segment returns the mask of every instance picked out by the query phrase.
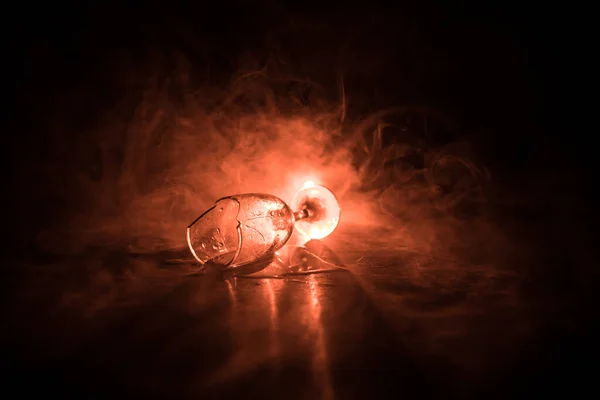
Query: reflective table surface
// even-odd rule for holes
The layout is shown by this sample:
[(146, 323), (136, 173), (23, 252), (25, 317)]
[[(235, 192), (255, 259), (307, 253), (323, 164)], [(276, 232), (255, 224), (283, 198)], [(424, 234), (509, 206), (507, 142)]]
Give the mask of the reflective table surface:
[[(548, 308), (522, 296), (523, 277), (516, 272), (491, 265), (470, 265), (417, 252), (355, 251), (352, 247), (331, 249), (325, 243), (314, 241), (308, 246), (309, 264), (285, 276), (267, 273), (270, 267), (251, 275), (238, 277), (212, 272), (202, 275), (194, 274), (191, 265), (170, 261), (174, 254), (141, 255), (106, 253), (43, 260), (21, 265), (10, 281), (5, 360), (9, 379), (23, 393), (33, 392), (41, 384), (47, 393), (76, 398), (230, 398), (351, 399), (400, 397), (417, 398), (514, 397), (535, 389), (538, 368), (544, 364), (535, 351)], [(305, 274), (311, 270), (327, 269), (333, 264), (343, 266), (328, 272)]]

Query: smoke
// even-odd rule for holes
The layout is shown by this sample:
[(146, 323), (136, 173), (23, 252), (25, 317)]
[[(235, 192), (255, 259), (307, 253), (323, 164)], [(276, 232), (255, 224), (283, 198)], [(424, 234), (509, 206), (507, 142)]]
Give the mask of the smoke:
[[(433, 247), (448, 249), (456, 244), (456, 230), (464, 225), (445, 203), (462, 201), (442, 193), (433, 176), (435, 157), (440, 161), (449, 151), (423, 153), (423, 141), (436, 130), (457, 131), (451, 119), (442, 113), (421, 107), (402, 107), (361, 117), (347, 115), (347, 89), (340, 78), (335, 98), (328, 98), (319, 84), (278, 72), (277, 63), (270, 62), (263, 69), (237, 72), (224, 88), (193, 84), (191, 64), (181, 53), (168, 60), (176, 65), (166, 73), (159, 60), (152, 60), (150, 71), (124, 64), (143, 78), (143, 91), (126, 93), (114, 109), (105, 113), (96, 127), (82, 135), (71, 155), (79, 167), (73, 177), (70, 195), (79, 204), (70, 208), (66, 219), (37, 236), (38, 244), (43, 250), (59, 253), (79, 253), (94, 247), (114, 248), (137, 253), (147, 253), (184, 248), (186, 226), (221, 197), (248, 192), (275, 194), (288, 202), (307, 179), (326, 185), (337, 195), (343, 211), (340, 232), (359, 232), (389, 250), (415, 248), (428, 251)], [(474, 163), (451, 152), (464, 170), (454, 174), (472, 179), (481, 175)], [(409, 162), (420, 153), (431, 160)]]
[[(380, 30), (375, 19), (357, 31), (349, 19), (344, 37), (334, 37), (327, 22), (313, 23), (300, 33), (294, 31), (299, 25), (282, 19), (266, 54), (223, 49), (242, 56), (211, 64), (211, 57), (219, 58), (200, 41), (188, 40), (192, 45), (164, 49), (157, 43), (135, 55), (128, 51), (115, 54), (97, 69), (102, 70), (100, 85), (83, 85), (57, 99), (50, 113), (48, 155), (40, 171), (30, 177), (57, 217), (36, 227), (35, 246), (46, 252), (78, 255), (96, 247), (144, 254), (185, 248), (185, 227), (221, 197), (248, 192), (270, 193), (288, 202), (308, 178), (329, 187), (337, 196), (343, 212), (339, 228), (328, 240), (330, 244), (343, 243), (342, 236), (363, 237), (354, 248), (368, 244), (392, 251), (400, 249), (454, 253), (456, 248), (489, 236), (494, 228), (481, 215), (487, 171), (475, 157), (455, 120), (439, 109), (377, 100), (364, 85), (364, 76), (387, 75), (394, 69), (399, 77), (395, 99), (418, 99), (417, 91), (401, 65), (384, 69), (385, 59), (378, 53), (389, 44), (382, 41), (385, 32), (378, 35), (377, 46), (359, 36), (370, 28)], [(287, 51), (282, 47), (287, 39), (299, 51)], [(109, 87), (112, 95), (103, 94), (99, 86)], [(411, 54), (407, 41), (403, 54)], [(360, 66), (353, 69), (352, 64), (360, 58)], [(378, 78), (371, 83), (382, 86)]]
[[(95, 317), (105, 310), (132, 303), (162, 301), (161, 295), (181, 284), (181, 277), (189, 272), (173, 265), (158, 269), (155, 253), (186, 249), (186, 227), (221, 197), (248, 192), (274, 194), (289, 203), (307, 179), (328, 186), (338, 198), (342, 211), (340, 225), (324, 242), (353, 273), (363, 290), (399, 331), (408, 331), (413, 317), (423, 316), (422, 330), (411, 330), (431, 353), (455, 352), (453, 333), (477, 325), (483, 296), (497, 296), (497, 302), (517, 303), (513, 276), (506, 280), (497, 266), (509, 264), (517, 245), (487, 217), (487, 185), (491, 176), (464, 136), (460, 125), (444, 111), (407, 102), (377, 102), (359, 82), (318, 56), (301, 61), (276, 57), (246, 57), (217, 73), (185, 52), (155, 48), (136, 58), (125, 51), (100, 67), (108, 78), (104, 83), (115, 96), (102, 94), (96, 85), (78, 87), (55, 102), (44, 160), (26, 182), (32, 183), (30, 196), (33, 212), (59, 215), (32, 228), (37, 249), (59, 255), (79, 255), (54, 268), (63, 272), (52, 285), (37, 272), (31, 282), (44, 282), (50, 300), (30, 308), (72, 310), (82, 316)], [(359, 69), (365, 74), (390, 76), (377, 68), (385, 61), (356, 51), (339, 63), (349, 68), (354, 60), (364, 60)], [(223, 294), (213, 290), (208, 276), (189, 296), (204, 307), (213, 300), (222, 305)], [(463, 309), (465, 317), (439, 330), (439, 319)], [(417, 98), (408, 84), (394, 86), (398, 99)], [(41, 289), (35, 284), (18, 296), (25, 305), (30, 295)], [(266, 292), (274, 310), (276, 292)], [(301, 68), (314, 59), (318, 65), (317, 69)], [(186, 293), (174, 296), (173, 301), (187, 297)], [(92, 253), (99, 248), (101, 261)], [(128, 257), (133, 253), (151, 257)], [(481, 349), (489, 342), (481, 339)]]

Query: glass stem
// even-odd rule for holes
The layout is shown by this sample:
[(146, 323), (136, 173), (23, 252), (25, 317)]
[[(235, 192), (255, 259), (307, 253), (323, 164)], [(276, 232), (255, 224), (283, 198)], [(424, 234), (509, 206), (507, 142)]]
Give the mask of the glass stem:
[(294, 217), (296, 221), (308, 218), (310, 214), (309, 215), (309, 211), (305, 208), (301, 210), (294, 213)]

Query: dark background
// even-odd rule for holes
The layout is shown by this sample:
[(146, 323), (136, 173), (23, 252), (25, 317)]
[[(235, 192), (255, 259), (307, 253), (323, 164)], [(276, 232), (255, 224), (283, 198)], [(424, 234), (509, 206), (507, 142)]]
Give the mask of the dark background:
[[(52, 138), (45, 133), (66, 93), (77, 93), (77, 117), (73, 117), (68, 130), (75, 132), (102, 117), (99, 110), (119, 98), (120, 90), (138, 90), (144, 84), (128, 82), (115, 61), (122, 52), (141, 60), (147, 58), (149, 51), (174, 50), (182, 52), (197, 69), (211, 67), (211, 82), (225, 83), (237, 69), (244, 55), (252, 55), (259, 64), (270, 55), (281, 53), (290, 60), (295, 70), (325, 84), (332, 95), (336, 93), (340, 75), (353, 94), (348, 113), (356, 117), (397, 104), (416, 104), (439, 108), (448, 112), (460, 123), (460, 127), (479, 148), (480, 154), (499, 176), (508, 173), (513, 181), (523, 173), (561, 173), (586, 161), (576, 153), (582, 151), (585, 134), (571, 124), (565, 125), (568, 86), (574, 86), (573, 61), (567, 61), (578, 45), (570, 23), (572, 12), (545, 6), (543, 14), (537, 7), (509, 2), (489, 2), (485, 5), (439, 1), (405, 2), (393, 5), (375, 2), (350, 4), (305, 2), (289, 5), (274, 1), (227, 4), (188, 3), (128, 5), (111, 2), (60, 2), (50, 6), (37, 6), (35, 13), (20, 9), (9, 24), (15, 53), (9, 87), (16, 85), (16, 113), (12, 113), (17, 148), (9, 153), (21, 170), (35, 168)], [(329, 67), (324, 69), (318, 60), (325, 60)], [(95, 94), (83, 99), (82, 92)], [(34, 159), (25, 161), (24, 152)], [(30, 151), (20, 151), (23, 145)]]
[[(500, 383), (512, 395), (585, 386), (585, 360), (591, 355), (593, 308), (592, 296), (595, 273), (593, 252), (581, 253), (592, 244), (586, 232), (595, 225), (587, 198), (590, 186), (585, 133), (565, 121), (565, 75), (571, 74), (564, 65), (575, 50), (565, 31), (571, 14), (543, 3), (539, 6), (506, 2), (450, 2), (429, 0), (396, 4), (317, 2), (288, 5), (276, 1), (195, 3), (172, 2), (123, 5), (112, 2), (56, 2), (19, 10), (10, 20), (10, 40), (14, 50), (9, 67), (15, 70), (6, 77), (10, 87), (17, 86), (9, 100), (17, 107), (10, 115), (7, 132), (9, 169), (9, 223), (33, 227), (18, 237), (8, 237), (9, 252), (21, 256), (35, 251), (34, 233), (69, 211), (59, 204), (37, 203), (44, 195), (43, 189), (36, 190), (35, 176), (57, 157), (49, 150), (58, 142), (68, 143), (79, 132), (94, 126), (104, 106), (117, 100), (123, 90), (136, 90), (140, 82), (131, 80), (111, 63), (122, 51), (142, 60), (149, 49), (176, 49), (186, 55), (194, 68), (212, 67), (211, 81), (225, 83), (236, 70), (240, 56), (250, 54), (259, 61), (279, 52), (300, 72), (320, 82), (332, 82), (326, 89), (333, 98), (337, 92), (337, 76), (342, 73), (353, 98), (348, 109), (349, 119), (398, 104), (423, 104), (452, 113), (494, 175), (497, 192), (518, 198), (520, 208), (498, 209), (510, 234), (523, 235), (539, 257), (540, 266), (531, 268), (524, 290), (528, 297), (564, 303), (569, 324), (548, 324), (542, 337)], [(75, 112), (59, 137), (50, 128), (54, 116), (71, 110)], [(33, 365), (13, 375), (33, 386), (39, 378)], [(555, 218), (556, 209), (569, 210), (568, 224)], [(65, 93), (78, 93), (74, 102), (63, 103)], [(77, 191), (66, 184), (65, 191)]]

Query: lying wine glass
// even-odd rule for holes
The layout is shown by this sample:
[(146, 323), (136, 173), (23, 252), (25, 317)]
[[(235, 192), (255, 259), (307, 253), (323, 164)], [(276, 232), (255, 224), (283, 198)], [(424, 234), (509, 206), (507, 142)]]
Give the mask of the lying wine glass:
[(268, 194), (252, 193), (229, 196), (218, 200), (214, 206), (205, 212), (188, 226), (187, 231), (188, 246), (193, 256), (201, 265), (212, 264), (224, 269), (235, 268), (268, 258), (287, 243), (295, 229), (310, 239), (321, 239), (332, 233), (336, 228), (340, 220), (341, 210), (334, 194), (324, 186), (315, 184), (309, 181), (303, 187), (294, 197), (290, 206), (278, 197)]

